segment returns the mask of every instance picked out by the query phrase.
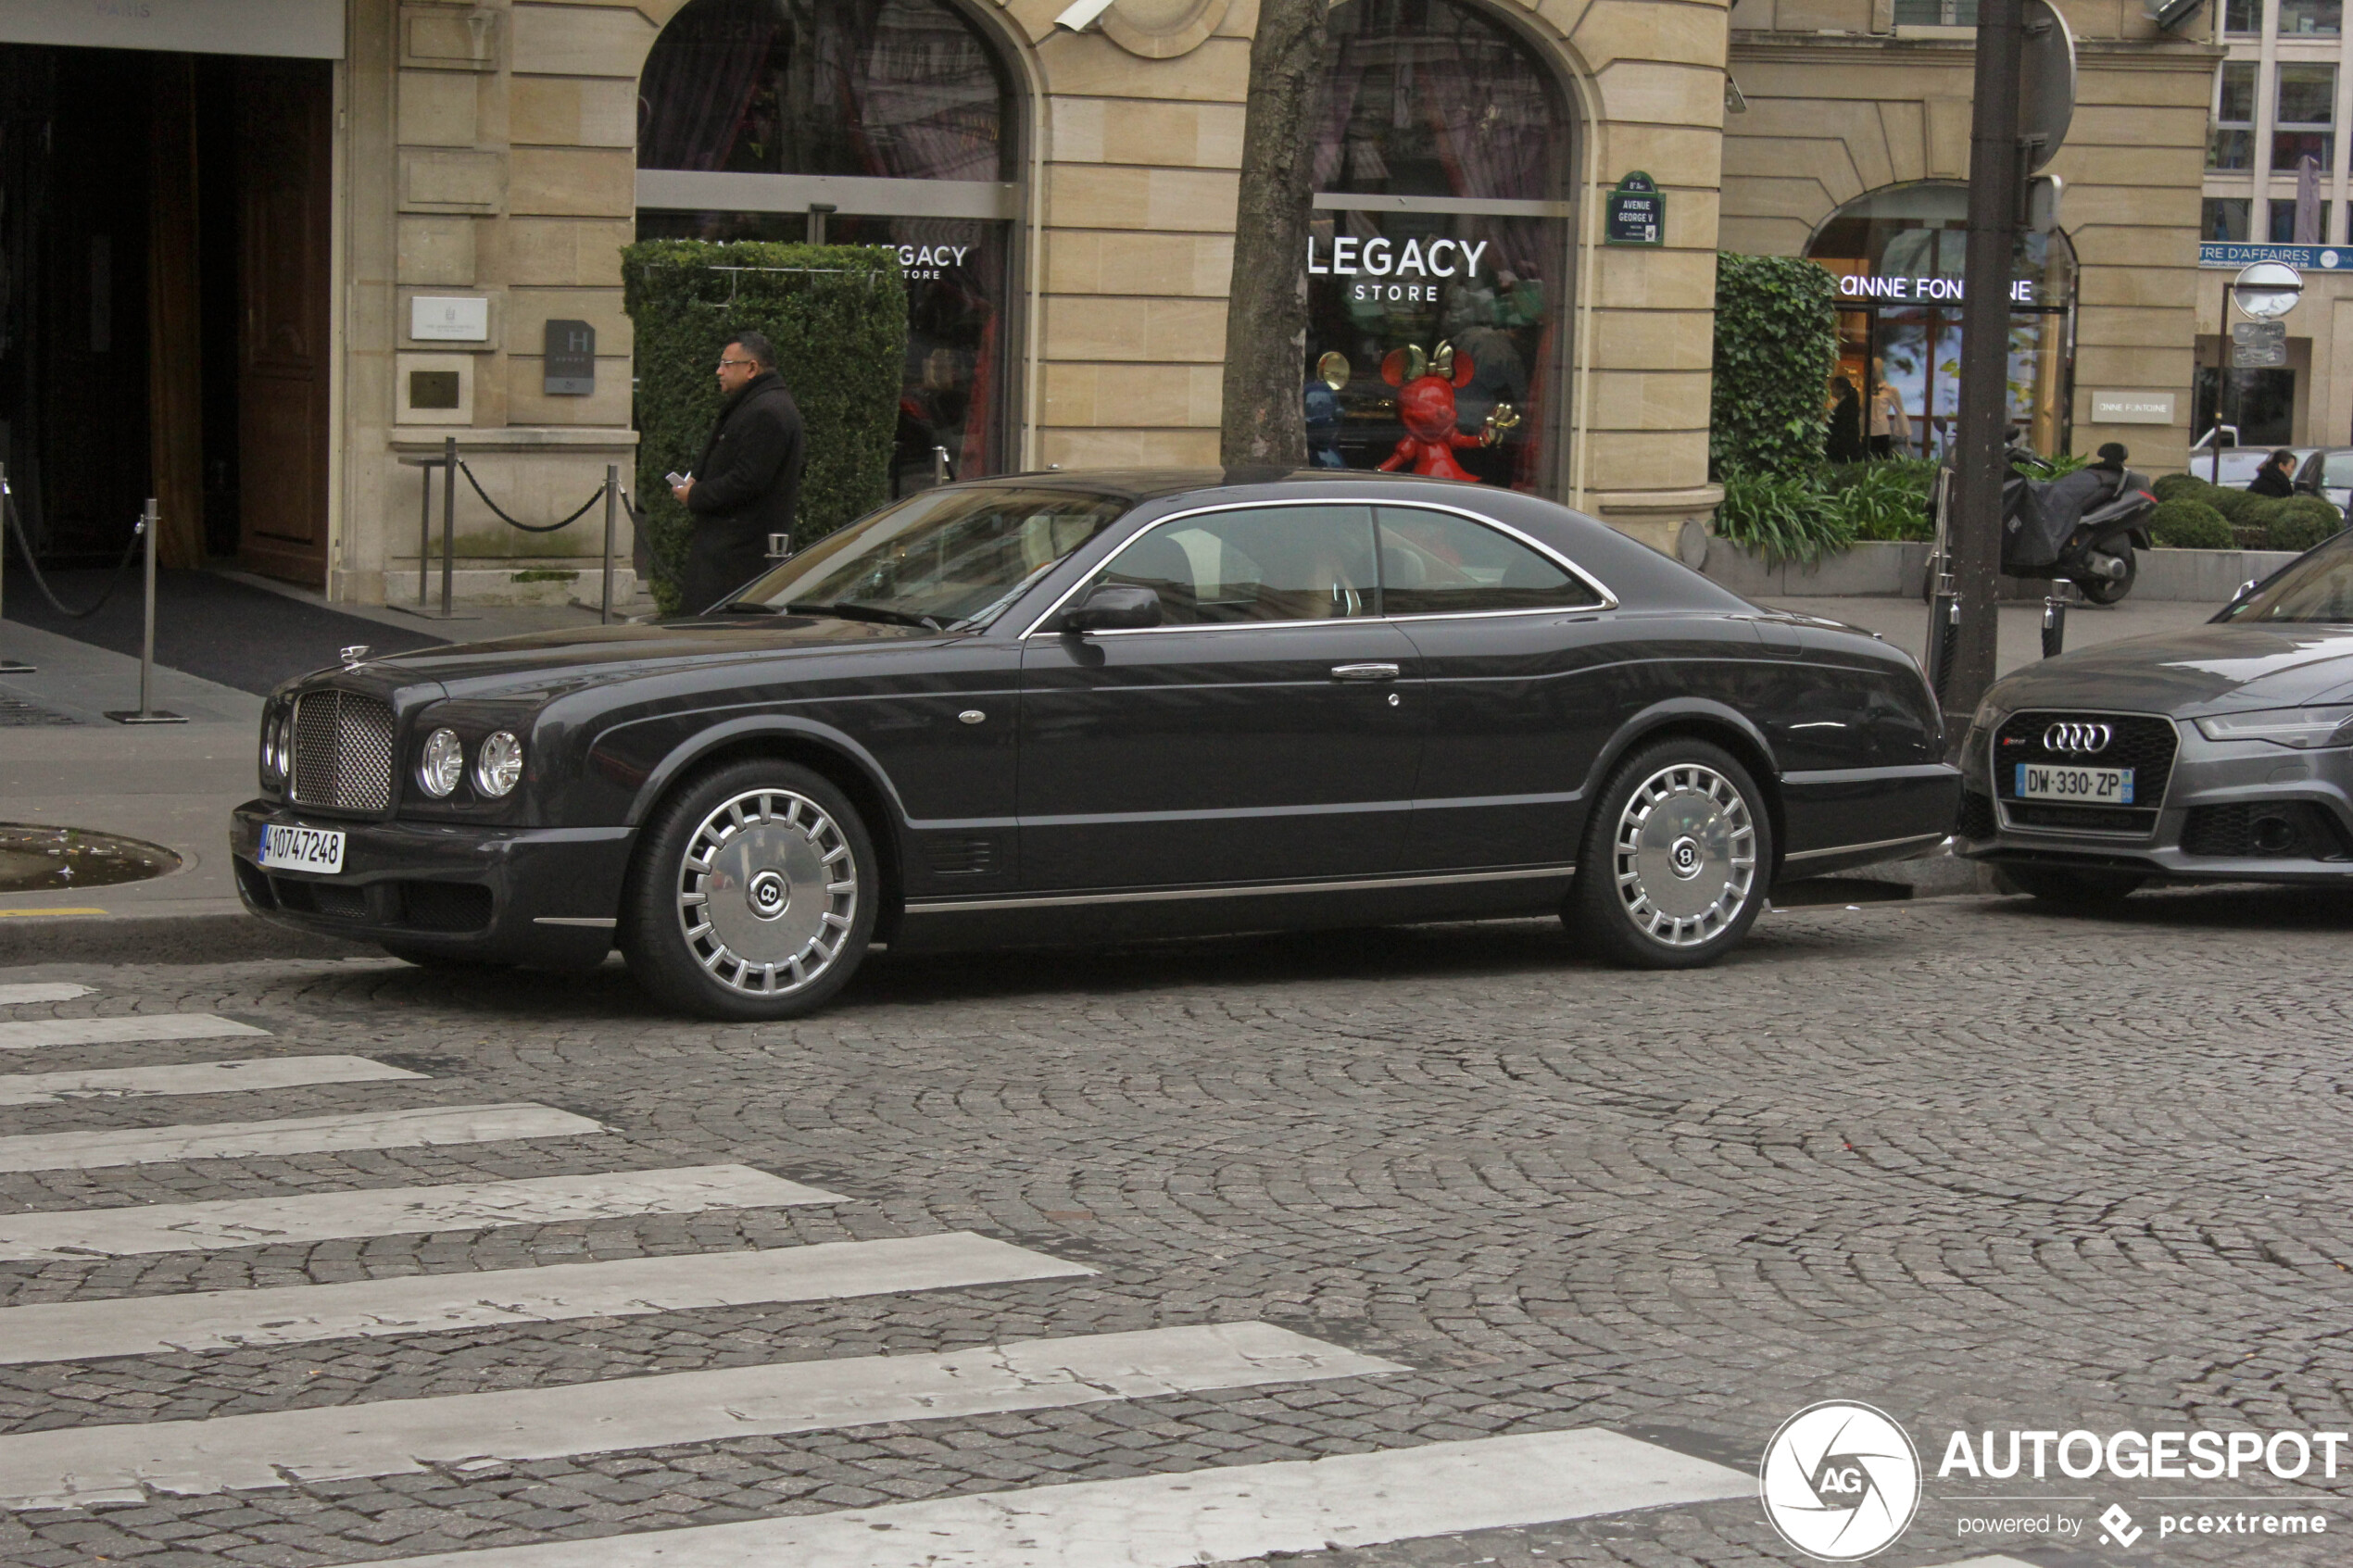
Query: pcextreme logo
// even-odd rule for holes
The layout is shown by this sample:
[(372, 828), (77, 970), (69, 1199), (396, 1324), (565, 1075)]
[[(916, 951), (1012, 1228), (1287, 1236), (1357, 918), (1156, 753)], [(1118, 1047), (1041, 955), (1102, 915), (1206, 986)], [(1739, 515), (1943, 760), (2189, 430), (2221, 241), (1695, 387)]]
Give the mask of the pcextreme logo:
[(1826, 1562), (1850, 1562), (1871, 1556), (1894, 1543), (1912, 1522), (1920, 1499), (1921, 1463), (1908, 1436), (1888, 1415), (1868, 1405), (1827, 1400), (1801, 1411), (1780, 1428), (1768, 1447), (1760, 1474), (1760, 1497), (1770, 1523), (1790, 1545), (1806, 1555)]

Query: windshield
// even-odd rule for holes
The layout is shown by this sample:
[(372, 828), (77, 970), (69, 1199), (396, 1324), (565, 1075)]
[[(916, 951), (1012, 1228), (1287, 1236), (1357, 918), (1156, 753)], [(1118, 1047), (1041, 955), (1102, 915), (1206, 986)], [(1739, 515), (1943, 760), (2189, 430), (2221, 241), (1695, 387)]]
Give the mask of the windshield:
[(2328, 488), (2353, 488), (2353, 451), (2336, 451), (2329, 454), (2325, 460), (2322, 483)]
[(953, 628), (986, 623), (1027, 586), (1119, 517), (1129, 504), (1121, 498), (1079, 491), (984, 488), (929, 490), (828, 535), (782, 563), (731, 601), (732, 608), (812, 613)]
[(2339, 546), (2322, 548), (2291, 566), (2266, 587), (2238, 604), (2224, 608), (2216, 621), (2238, 623), (2353, 623), (2353, 547)]

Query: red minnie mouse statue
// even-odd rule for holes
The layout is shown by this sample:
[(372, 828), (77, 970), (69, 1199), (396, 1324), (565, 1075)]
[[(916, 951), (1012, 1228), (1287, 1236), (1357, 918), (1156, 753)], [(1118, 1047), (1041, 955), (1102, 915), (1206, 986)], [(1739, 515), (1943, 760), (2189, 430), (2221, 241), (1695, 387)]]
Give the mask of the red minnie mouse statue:
[(1399, 417), (1408, 433), (1378, 467), (1381, 471), (1395, 471), (1410, 464), (1416, 474), (1478, 483), (1452, 456), (1455, 448), (1492, 446), (1503, 432), (1515, 426), (1519, 419), (1509, 404), (1498, 404), (1478, 435), (1463, 434), (1458, 428), (1454, 390), (1469, 384), (1475, 370), (1470, 358), (1442, 342), (1427, 359), (1417, 345), (1391, 351), (1382, 359), (1383, 379), (1400, 389), (1397, 400)]

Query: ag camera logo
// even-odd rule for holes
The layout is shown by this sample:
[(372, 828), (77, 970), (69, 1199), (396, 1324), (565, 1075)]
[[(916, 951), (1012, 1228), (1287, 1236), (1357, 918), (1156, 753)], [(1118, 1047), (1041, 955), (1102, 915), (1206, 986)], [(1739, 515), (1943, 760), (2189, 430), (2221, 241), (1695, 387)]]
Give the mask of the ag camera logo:
[(1760, 1497), (1768, 1518), (1782, 1538), (1803, 1554), (1826, 1562), (1850, 1562), (1872, 1556), (1895, 1541), (1911, 1524), (1920, 1498), (1921, 1464), (1906, 1433), (1886, 1414), (1868, 1405), (1827, 1400), (1802, 1411), (1783, 1424), (1768, 1446), (1760, 1476)]

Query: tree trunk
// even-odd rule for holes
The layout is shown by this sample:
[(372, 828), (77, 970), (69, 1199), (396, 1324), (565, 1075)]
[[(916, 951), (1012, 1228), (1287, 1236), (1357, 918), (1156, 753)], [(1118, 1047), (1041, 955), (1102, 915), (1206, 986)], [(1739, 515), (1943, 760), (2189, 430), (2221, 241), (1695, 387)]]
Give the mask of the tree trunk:
[(1307, 461), (1302, 397), (1307, 316), (1305, 261), (1315, 149), (1315, 120), (1325, 75), (1328, 0), (1263, 0), (1252, 44), (1227, 334), (1220, 452), (1227, 467), (1267, 465), (1300, 468)]

